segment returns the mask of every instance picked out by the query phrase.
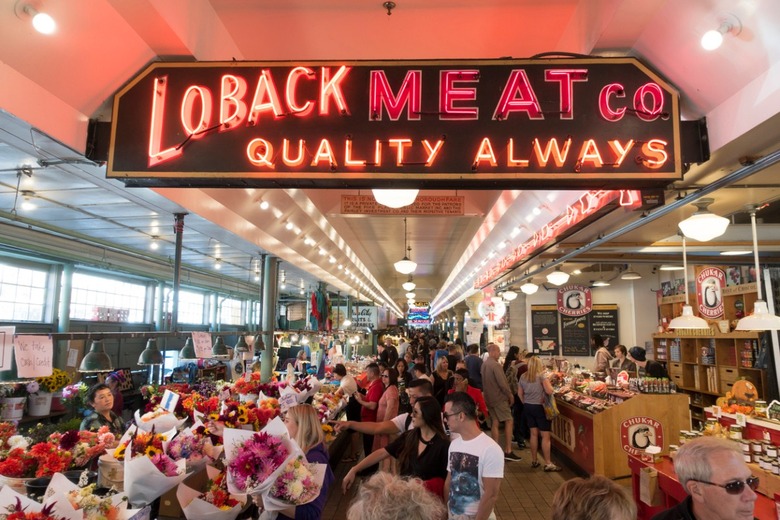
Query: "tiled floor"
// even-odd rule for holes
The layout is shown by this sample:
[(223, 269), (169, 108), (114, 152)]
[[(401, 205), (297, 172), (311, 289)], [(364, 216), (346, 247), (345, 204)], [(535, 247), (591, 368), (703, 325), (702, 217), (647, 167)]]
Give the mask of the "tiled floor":
[[(506, 462), (505, 467), (505, 475), (495, 509), (498, 520), (542, 520), (550, 518), (550, 506), (554, 492), (566, 480), (577, 475), (564, 466), (561, 473), (545, 473), (542, 468), (530, 469), (530, 450), (515, 450), (524, 459), (518, 462)], [(341, 492), (341, 480), (349, 469), (349, 465), (342, 463), (336, 469), (336, 480), (330, 492), (323, 516), (323, 520), (343, 520), (358, 483), (345, 495)]]

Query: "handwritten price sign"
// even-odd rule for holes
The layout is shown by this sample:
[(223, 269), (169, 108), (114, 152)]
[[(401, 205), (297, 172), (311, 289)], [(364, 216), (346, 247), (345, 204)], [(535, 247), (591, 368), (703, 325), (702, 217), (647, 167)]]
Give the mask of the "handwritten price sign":
[(196, 353), (197, 358), (208, 358), (212, 357), (212, 347), (211, 334), (207, 332), (192, 332), (193, 345)]
[(14, 349), (19, 377), (43, 377), (52, 375), (53, 371), (53, 342), (50, 336), (15, 336), (14, 341)]

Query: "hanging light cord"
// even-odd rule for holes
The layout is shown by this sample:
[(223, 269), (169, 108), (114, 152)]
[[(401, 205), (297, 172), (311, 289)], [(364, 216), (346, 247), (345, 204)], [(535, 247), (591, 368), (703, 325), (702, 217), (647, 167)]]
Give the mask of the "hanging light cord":
[(684, 276), (684, 280), (685, 288), (684, 286), (685, 297), (685, 301), (684, 305), (690, 305), (689, 299), (688, 288), (688, 279), (687, 258), (686, 239), (684, 235), (682, 235), (682, 244), (683, 258)]
[(757, 241), (756, 207), (751, 207), (750, 211), (752, 232), (753, 248), (755, 271), (757, 290), (757, 300), (763, 300), (762, 295), (761, 279), (759, 267), (759, 259)]

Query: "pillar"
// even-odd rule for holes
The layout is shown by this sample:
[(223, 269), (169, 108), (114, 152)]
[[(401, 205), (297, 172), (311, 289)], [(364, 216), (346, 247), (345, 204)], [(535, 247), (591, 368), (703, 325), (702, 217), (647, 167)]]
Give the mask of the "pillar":
[(263, 293), (262, 304), (263, 312), (262, 319), (263, 341), (265, 344), (265, 349), (262, 353), (261, 360), (261, 380), (265, 382), (270, 381), (273, 373), (274, 334), (276, 319), (276, 311), (278, 295), (278, 260), (276, 257), (266, 256), (263, 271)]
[(180, 285), (180, 274), (182, 258), (182, 246), (184, 222), (185, 213), (175, 213), (174, 231), (176, 236), (175, 245), (175, 251), (172, 300), (172, 305), (170, 330), (174, 331), (178, 329), (178, 309)]

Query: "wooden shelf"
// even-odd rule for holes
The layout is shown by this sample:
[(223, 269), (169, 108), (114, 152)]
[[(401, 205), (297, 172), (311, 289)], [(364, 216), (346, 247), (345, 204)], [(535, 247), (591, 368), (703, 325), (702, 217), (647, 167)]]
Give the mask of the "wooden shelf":
[(50, 414), (42, 416), (31, 416), (25, 415), (19, 420), (19, 424), (23, 424), (31, 422), (48, 422), (54, 419), (58, 419), (68, 414), (68, 411), (59, 411), (57, 412), (51, 412)]

